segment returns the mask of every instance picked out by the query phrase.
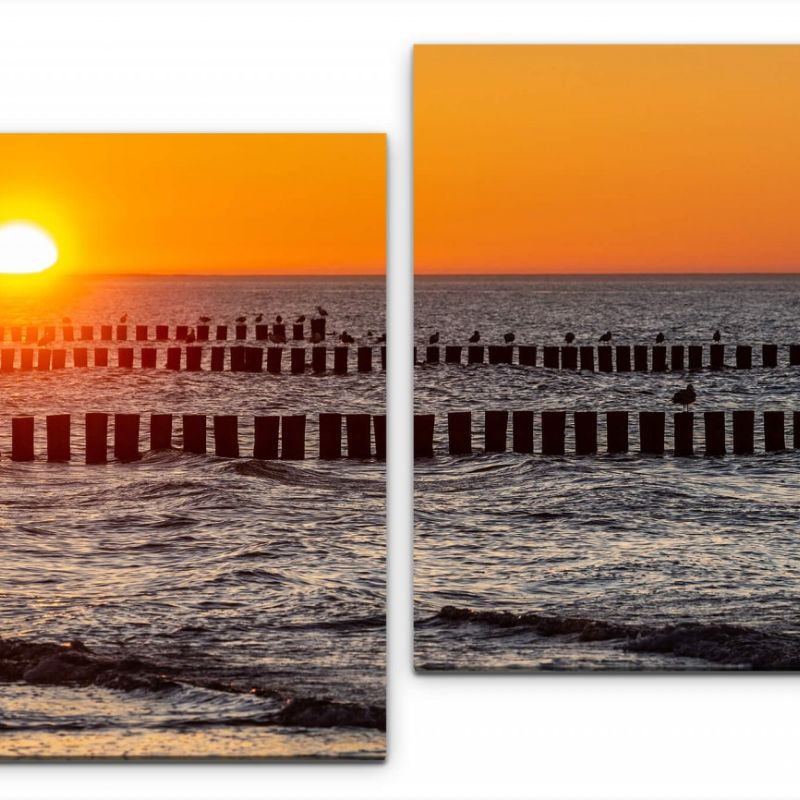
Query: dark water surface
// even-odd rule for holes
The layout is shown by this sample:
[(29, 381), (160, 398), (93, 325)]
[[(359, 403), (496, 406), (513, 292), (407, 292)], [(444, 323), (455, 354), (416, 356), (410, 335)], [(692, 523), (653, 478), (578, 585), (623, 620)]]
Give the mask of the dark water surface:
[[(576, 333), (576, 344), (596, 344), (599, 335), (610, 328), (617, 344), (653, 343), (656, 332), (663, 331), (669, 344), (707, 344), (718, 327), (725, 342), (754, 344), (754, 363), (760, 363), (760, 343), (781, 344), (778, 369), (704, 371), (691, 374), (605, 374), (503, 365), (427, 365), (415, 367), (416, 413), (436, 413), (435, 459), (416, 461), (415, 597), (416, 601), (416, 665), (423, 669), (800, 669), (800, 451), (763, 453), (762, 410), (800, 411), (800, 367), (788, 367), (788, 344), (800, 341), (800, 278), (796, 276), (621, 277), (418, 278), (416, 285), (416, 345), (423, 348), (431, 332), (440, 331), (442, 344), (462, 344), (478, 328), (485, 344), (500, 343), (504, 332), (515, 331), (517, 344), (560, 345), (567, 330)], [(631, 412), (630, 455), (557, 458), (481, 452), (485, 409), (530, 410), (627, 410)], [(636, 411), (667, 411), (667, 448), (672, 444), (671, 395), (691, 379), (698, 393), (695, 426), (699, 456), (687, 459), (639, 456)], [(757, 454), (753, 456), (702, 457), (702, 411), (755, 409)], [(473, 456), (447, 456), (447, 411), (473, 410)], [(568, 421), (567, 452), (573, 449), (572, 424)], [(787, 443), (791, 446), (791, 413), (787, 415)], [(535, 448), (541, 443), (537, 412)], [(606, 444), (601, 414), (600, 449)]]
[[(251, 444), (253, 414), (308, 413), (308, 456), (316, 452), (316, 414), (320, 411), (383, 413), (384, 373), (314, 376), (121, 370), (113, 368), (0, 374), (0, 638), (0, 755), (382, 756), (384, 751), (385, 684), (384, 465), (374, 460), (351, 462), (233, 460), (171, 452), (146, 455), (139, 463), (88, 467), (82, 463), (85, 411), (240, 414), (243, 456)], [(43, 314), (33, 298), (16, 295), (0, 299), (0, 324), (59, 324), (65, 315), (76, 325), (115, 323), (124, 312), (130, 324), (194, 324), (200, 314), (231, 325), (238, 314), (295, 317), (321, 304), (329, 310), (328, 331), (347, 329), (365, 343), (367, 329), (384, 330), (384, 284), (377, 279), (130, 279), (90, 281)], [(70, 464), (16, 463), (9, 460), (11, 415), (73, 413), (73, 460)], [(42, 652), (39, 644), (77, 641), (68, 652)], [(44, 453), (44, 419), (37, 423), (37, 451)], [(180, 446), (180, 420), (176, 419), (175, 445)]]

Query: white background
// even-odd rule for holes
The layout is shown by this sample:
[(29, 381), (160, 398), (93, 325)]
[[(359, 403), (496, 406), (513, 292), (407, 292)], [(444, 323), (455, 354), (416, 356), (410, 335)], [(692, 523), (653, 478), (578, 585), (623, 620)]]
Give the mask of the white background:
[(406, 361), (411, 333), (411, 92), (413, 42), (800, 42), (800, 8), (792, 3), (744, 3), (472, 2), (310, 1), (82, 3), (0, 2), (0, 130), (210, 131), (386, 131), (389, 135), (390, 474), (389, 529), (389, 756), (386, 764), (0, 765), (1, 797), (230, 798), (270, 797), (309, 798), (698, 797), (797, 797), (800, 793), (797, 764), (800, 678), (789, 676), (414, 676), (412, 672), (410, 415), (412, 376)]

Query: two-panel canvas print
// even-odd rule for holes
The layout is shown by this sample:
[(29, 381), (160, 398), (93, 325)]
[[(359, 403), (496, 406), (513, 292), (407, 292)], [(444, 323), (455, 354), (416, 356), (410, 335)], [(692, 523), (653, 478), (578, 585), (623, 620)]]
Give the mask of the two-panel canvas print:
[(385, 742), (384, 618), (385, 137), (378, 135), (1, 135), (0, 140), (0, 649), (0, 757), (383, 757)]
[(797, 607), (800, 576), (795, 545), (800, 519), (798, 460), (800, 364), (797, 267), (800, 254), (800, 48), (777, 46), (417, 46), (414, 59), (415, 403), (415, 657), (418, 670), (775, 670), (800, 668)]

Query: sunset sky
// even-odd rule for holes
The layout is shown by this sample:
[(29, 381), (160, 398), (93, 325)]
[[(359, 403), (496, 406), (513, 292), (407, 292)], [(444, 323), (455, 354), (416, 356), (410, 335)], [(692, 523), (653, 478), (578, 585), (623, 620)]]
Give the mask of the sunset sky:
[(761, 272), (798, 271), (800, 258), (800, 46), (416, 46), (414, 60), (415, 261), (417, 273)]
[(379, 274), (385, 270), (385, 202), (386, 140), (384, 135), (204, 135), (31, 135), (1, 134), (0, 139), (0, 225), (15, 221), (31, 222), (50, 233), (61, 255), (54, 269), (68, 273)]

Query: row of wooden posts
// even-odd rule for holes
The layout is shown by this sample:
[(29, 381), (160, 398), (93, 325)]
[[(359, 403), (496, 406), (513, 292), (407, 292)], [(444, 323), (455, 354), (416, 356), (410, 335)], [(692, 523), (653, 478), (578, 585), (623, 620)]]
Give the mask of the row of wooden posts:
[[(137, 341), (186, 341), (192, 333), (197, 341), (222, 341), (230, 339), (245, 340), (252, 338), (268, 342), (270, 335), (279, 340), (287, 340), (287, 323), (281, 323), (249, 325), (238, 324), (233, 326), (219, 325), (212, 327), (208, 325), (176, 325), (171, 336), (171, 325), (140, 325), (130, 326), (126, 324), (45, 326), (36, 325), (0, 327), (0, 342), (4, 341), (7, 329), (10, 342), (23, 342), (34, 344), (43, 339), (50, 342), (59, 340), (66, 342), (95, 340), (95, 332), (99, 341), (127, 341), (130, 335)], [(310, 335), (324, 341), (326, 334), (326, 317), (310, 319)], [(291, 328), (292, 340), (305, 340), (305, 323), (293, 323)]]
[[(147, 346), (139, 348), (138, 352), (132, 347), (116, 347), (116, 366), (122, 368), (156, 368), (160, 365), (172, 370), (200, 371), (204, 369), (204, 351), (210, 351), (210, 371), (263, 372), (265, 367), (268, 373), (278, 374), (282, 372), (284, 350), (288, 350), (290, 358), (289, 371), (293, 374), (304, 373), (309, 366), (314, 373), (325, 373), (328, 369), (328, 352), (333, 351), (333, 373), (344, 374), (349, 371), (351, 349), (356, 351), (356, 371), (371, 372), (373, 368), (373, 346), (360, 346), (354, 349), (344, 345), (328, 348), (321, 346), (306, 347), (254, 346), (237, 345), (229, 347), (190, 345), (185, 347), (168, 347), (163, 350)], [(67, 354), (71, 353), (71, 366), (76, 368), (97, 367), (109, 367), (109, 347), (93, 347), (90, 366), (90, 348), (74, 347), (69, 350), (62, 348), (19, 348), (19, 360), (15, 348), (0, 348), (0, 372), (62, 369), (67, 367)], [(386, 348), (379, 347), (380, 369), (386, 370)], [(310, 362), (306, 357), (310, 350)]]
[[(327, 460), (345, 457), (360, 459), (371, 458), (386, 459), (386, 420), (385, 415), (320, 413), (318, 418), (319, 458)], [(124, 463), (141, 459), (141, 415), (136, 413), (113, 414), (87, 413), (84, 418), (85, 444), (85, 464), (101, 464), (109, 462), (109, 421), (113, 419), (113, 458)], [(253, 417), (253, 459), (301, 460), (306, 458), (306, 415), (268, 415)], [(46, 415), (46, 461), (62, 462), (71, 460), (72, 419), (69, 414)], [(219, 457), (238, 458), (242, 455), (239, 442), (239, 418), (233, 414), (212, 416), (213, 453)], [(36, 459), (35, 436), (35, 419), (32, 415), (11, 418), (11, 459), (15, 461), (32, 461)], [(185, 453), (207, 454), (208, 417), (202, 414), (182, 414), (181, 448)], [(160, 451), (173, 449), (173, 414), (150, 414), (149, 419), (149, 450)], [(343, 449), (343, 421), (346, 448)]]
[[(725, 344), (710, 344), (708, 352), (708, 363), (704, 359), (705, 350), (703, 345), (650, 345), (546, 346), (541, 348), (541, 364), (546, 368), (608, 372), (654, 372), (698, 370), (707, 366), (713, 369), (721, 369), (729, 365), (743, 370), (753, 367), (753, 346), (744, 344), (735, 345), (735, 364), (725, 364)], [(534, 345), (468, 345), (466, 364), (483, 364), (488, 359), (489, 364), (516, 364), (534, 367), (538, 365), (539, 349)], [(761, 366), (769, 368), (778, 367), (778, 344), (761, 344)], [(442, 359), (441, 348), (437, 345), (426, 346), (424, 361), (418, 361), (416, 347), (414, 351), (414, 364), (440, 364)], [(463, 364), (463, 346), (447, 345), (444, 349), (444, 363)], [(790, 344), (789, 349), (789, 366), (800, 366), (800, 344)]]
[[(484, 435), (483, 448), (485, 452), (507, 452), (509, 418), (511, 422), (511, 449), (518, 453), (534, 453), (534, 411), (486, 410), (484, 414)], [(567, 411), (542, 411), (540, 415), (540, 445), (538, 450), (542, 455), (565, 456)], [(643, 411), (638, 414), (639, 452), (652, 455), (664, 455), (666, 412)], [(452, 412), (447, 415), (448, 451), (451, 455), (471, 454), (473, 450), (472, 412)], [(599, 453), (598, 434), (598, 413), (594, 411), (575, 411), (573, 417), (575, 454), (590, 455)], [(708, 456), (726, 455), (727, 450), (726, 411), (707, 411), (702, 414), (704, 431), (704, 453)], [(733, 454), (751, 454), (755, 452), (755, 412), (751, 410), (736, 410), (731, 412)], [(606, 415), (606, 453), (628, 453), (630, 449), (629, 432), (629, 413), (625, 411), (607, 411)], [(764, 451), (771, 452), (786, 450), (785, 411), (763, 411)], [(691, 457), (695, 452), (693, 412), (674, 413), (674, 455)], [(414, 454), (416, 458), (434, 457), (434, 414), (421, 414), (414, 417)], [(793, 413), (793, 448), (800, 448), (800, 411)]]

